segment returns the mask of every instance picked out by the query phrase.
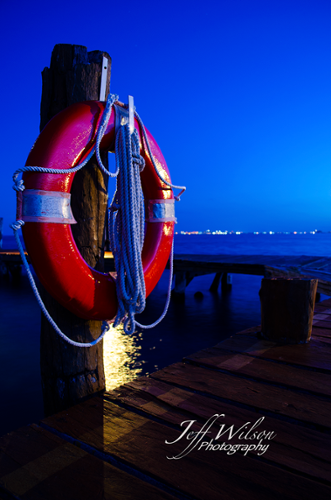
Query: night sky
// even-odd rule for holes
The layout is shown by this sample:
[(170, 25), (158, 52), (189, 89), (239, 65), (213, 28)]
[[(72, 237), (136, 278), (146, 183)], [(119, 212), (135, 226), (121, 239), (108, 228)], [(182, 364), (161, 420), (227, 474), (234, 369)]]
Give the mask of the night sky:
[(39, 110), (41, 94), (41, 70), (49, 65), (52, 49), (57, 42), (84, 45), (89, 49), (107, 51), (112, 58), (111, 90), (126, 102), (128, 93), (133, 95), (138, 112), (162, 149), (174, 183), (187, 185), (187, 191), (176, 206), (177, 230), (291, 231), (331, 230), (331, 4), (329, 0), (218, 0), (178, 0), (102, 2), (59, 0), (47, 4), (43, 1), (1, 0), (1, 95), (2, 99), (0, 213), (4, 218), (4, 234), (12, 234), (8, 224), (15, 219), (15, 198), (11, 178), (14, 170), (24, 165), (28, 154), (39, 132)]

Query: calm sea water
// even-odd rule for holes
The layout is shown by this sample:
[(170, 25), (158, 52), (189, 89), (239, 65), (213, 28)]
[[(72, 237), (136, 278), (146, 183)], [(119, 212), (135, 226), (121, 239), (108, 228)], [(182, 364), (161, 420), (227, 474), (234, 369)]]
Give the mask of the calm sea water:
[[(211, 346), (237, 332), (260, 323), (260, 306), (258, 294), (262, 277), (257, 276), (233, 275), (232, 290), (225, 293), (209, 293), (213, 275), (195, 278), (187, 288), (184, 302), (172, 301), (167, 315), (161, 324), (151, 330), (139, 331), (132, 336), (125, 336), (121, 329), (111, 331), (107, 336), (104, 345), (107, 388), (110, 389), (128, 381), (134, 377), (147, 374), (181, 359), (186, 355)], [(24, 271), (19, 283), (5, 276), (0, 277), (0, 363), (2, 374), (0, 393), (0, 435), (25, 424), (39, 421), (43, 416), (43, 406), (41, 389), (39, 360), (40, 312)], [(175, 253), (206, 254), (247, 254), (331, 256), (331, 233), (296, 235), (243, 234), (239, 235), (175, 235)], [(150, 324), (161, 314), (165, 301), (169, 274), (166, 270), (158, 285), (148, 299), (146, 309), (139, 319), (141, 323)], [(15, 248), (14, 238), (4, 237), (3, 248)], [(204, 295), (200, 300), (194, 296), (198, 290)]]

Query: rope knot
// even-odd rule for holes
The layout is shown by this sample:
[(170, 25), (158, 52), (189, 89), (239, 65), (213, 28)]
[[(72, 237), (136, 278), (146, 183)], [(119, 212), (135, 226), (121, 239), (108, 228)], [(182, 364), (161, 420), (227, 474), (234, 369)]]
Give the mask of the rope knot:
[(16, 192), (23, 191), (25, 188), (24, 183), (22, 179), (18, 180), (19, 173), (21, 172), (21, 168), (20, 170), (16, 171), (13, 176), (12, 178), (14, 183), (13, 188)]
[(134, 152), (132, 153), (133, 163), (136, 165), (140, 167), (139, 170), (141, 173), (145, 167), (145, 162), (144, 158), (138, 153)]
[(18, 220), (14, 222), (15, 223), (10, 224), (10, 228), (11, 228), (15, 231), (19, 230), (25, 223), (23, 220)]

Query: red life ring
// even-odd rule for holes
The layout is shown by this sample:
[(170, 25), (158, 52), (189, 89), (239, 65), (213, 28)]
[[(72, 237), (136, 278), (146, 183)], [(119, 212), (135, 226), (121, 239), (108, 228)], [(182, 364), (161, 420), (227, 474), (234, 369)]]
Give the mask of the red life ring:
[[(25, 172), (23, 176), (25, 188), (23, 192), (22, 210), (19, 217), (26, 222), (22, 229), (27, 251), (34, 269), (41, 283), (54, 298), (73, 313), (84, 319), (103, 320), (111, 320), (117, 313), (116, 283), (111, 275), (98, 272), (90, 267), (81, 256), (74, 241), (70, 225), (70, 189), (75, 174), (48, 174), (37, 172)], [(96, 133), (106, 103), (91, 101), (72, 105), (54, 117), (40, 134), (28, 157), (26, 165), (33, 165), (49, 168), (65, 169), (74, 167), (84, 159), (95, 145)], [(163, 273), (171, 251), (175, 220), (172, 210), (174, 199), (172, 190), (159, 179), (148, 154), (139, 125), (135, 121), (135, 126), (139, 133), (141, 154), (145, 158), (146, 165), (141, 175), (142, 188), (147, 206), (146, 231), (142, 257), (146, 290), (146, 296), (152, 291)], [(165, 180), (170, 182), (170, 176), (162, 153), (151, 134), (146, 130), (151, 150), (159, 170)], [(100, 146), (101, 151), (114, 149), (115, 133), (115, 120), (113, 111)], [(47, 205), (50, 201), (57, 206), (48, 212)], [(157, 206), (166, 208), (158, 214)]]

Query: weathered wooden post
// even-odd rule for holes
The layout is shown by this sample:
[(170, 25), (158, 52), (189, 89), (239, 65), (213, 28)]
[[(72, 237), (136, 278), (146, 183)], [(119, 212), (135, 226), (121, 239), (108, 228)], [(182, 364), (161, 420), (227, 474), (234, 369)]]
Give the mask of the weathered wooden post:
[(214, 278), (209, 290), (214, 293), (218, 292), (219, 284), (221, 282), (222, 291), (226, 291), (231, 290), (232, 286), (232, 275), (225, 272), (217, 272)]
[(221, 283), (222, 292), (223, 291), (228, 291), (232, 289), (232, 275), (224, 272), (222, 276)]
[(285, 343), (305, 343), (309, 342), (311, 336), (314, 306), (318, 280), (316, 279), (298, 279), (276, 278), (267, 279), (262, 279), (260, 292), (261, 308), (261, 331), (263, 336), (268, 339), (273, 341)]
[[(105, 386), (103, 359), (103, 341), (90, 348), (77, 348), (61, 340), (42, 314), (41, 335), (41, 369), (45, 414), (48, 415), (66, 408), (92, 393), (103, 390)], [(87, 52), (86, 46), (59, 44), (54, 47), (49, 68), (45, 68), (42, 73), (43, 86), (42, 90), (40, 130), (56, 114), (73, 103), (88, 100), (99, 100), (101, 80), (103, 55), (108, 61), (106, 88), (106, 96), (109, 91), (111, 58), (107, 53), (99, 51)], [(71, 226), (75, 241), (83, 258), (92, 267), (103, 272), (103, 251), (104, 227), (107, 204), (107, 193), (108, 179), (100, 170), (93, 157), (88, 165), (76, 173), (71, 191), (72, 209), (77, 224)], [(101, 321), (85, 321), (72, 314), (54, 300), (44, 289), (43, 299), (50, 314), (65, 334), (75, 341), (89, 342), (98, 337), (101, 331)], [(103, 154), (103, 164), (108, 165), (107, 154)]]

